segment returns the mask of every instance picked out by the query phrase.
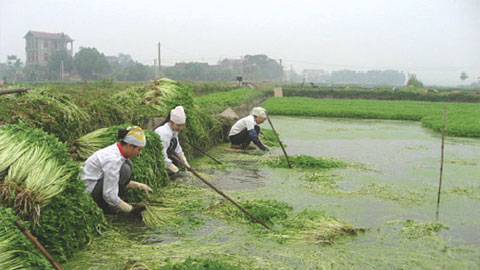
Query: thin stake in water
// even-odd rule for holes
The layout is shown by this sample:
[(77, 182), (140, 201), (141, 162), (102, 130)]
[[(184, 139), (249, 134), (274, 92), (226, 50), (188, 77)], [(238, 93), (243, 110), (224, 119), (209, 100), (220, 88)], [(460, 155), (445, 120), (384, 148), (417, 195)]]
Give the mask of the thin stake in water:
[(437, 200), (436, 217), (436, 221), (438, 221), (439, 211), (440, 198), (441, 194), (442, 178), (443, 173), (444, 153), (444, 139), (445, 135), (446, 117), (446, 113), (447, 109), (448, 108), (444, 107), (443, 118), (442, 134), (441, 149), (441, 156), (440, 173), (439, 184)]
[(189, 171), (191, 171), (194, 175), (211, 188), (215, 191), (233, 204), (243, 212), (251, 218), (268, 229), (271, 230), (271, 228), (262, 221), (249, 212), (244, 208), (234, 201), (232, 199), (202, 177), (193, 169), (189, 166), (188, 166), (176, 156), (172, 155), (171, 158), (172, 158), (178, 162), (185, 168)]
[(269, 117), (267, 117), (267, 119), (277, 139), (279, 143), (286, 158), (288, 165), (289, 168), (293, 168), (292, 167), (287, 154), (281, 141), (275, 129), (274, 128), (272, 123)]

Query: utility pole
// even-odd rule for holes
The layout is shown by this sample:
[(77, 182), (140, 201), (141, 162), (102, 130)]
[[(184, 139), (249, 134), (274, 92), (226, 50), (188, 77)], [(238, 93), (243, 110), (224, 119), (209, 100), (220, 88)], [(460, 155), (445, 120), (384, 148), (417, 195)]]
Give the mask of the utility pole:
[(63, 83), (64, 79), (64, 62), (62, 59), (61, 64), (61, 80)]
[(157, 79), (158, 77), (157, 63), (157, 59), (154, 59), (154, 78)]
[(159, 41), (158, 44), (158, 74), (161, 79), (163, 76), (161, 66), (161, 45)]
[(291, 65), (290, 68), (290, 74), (289, 78), (290, 76), (289, 81), (292, 82), (293, 72), (293, 65)]

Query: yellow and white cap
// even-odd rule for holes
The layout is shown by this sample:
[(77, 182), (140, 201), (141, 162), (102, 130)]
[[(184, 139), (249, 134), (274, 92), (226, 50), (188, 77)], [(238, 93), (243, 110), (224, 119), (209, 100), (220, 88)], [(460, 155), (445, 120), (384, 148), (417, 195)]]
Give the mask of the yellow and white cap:
[(146, 138), (144, 132), (141, 127), (136, 126), (132, 126), (127, 128), (128, 132), (126, 136), (125, 136), (123, 140), (125, 143), (129, 143), (134, 145), (138, 147), (145, 147), (146, 143)]

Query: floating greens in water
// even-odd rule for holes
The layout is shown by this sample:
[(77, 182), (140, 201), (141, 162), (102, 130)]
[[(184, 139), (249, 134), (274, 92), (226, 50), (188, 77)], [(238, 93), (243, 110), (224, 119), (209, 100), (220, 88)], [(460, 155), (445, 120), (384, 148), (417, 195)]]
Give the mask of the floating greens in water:
[(326, 213), (318, 211), (305, 210), (289, 217), (282, 222), (283, 227), (282, 234), (295, 239), (301, 239), (310, 242), (314, 242), (320, 244), (332, 244), (346, 236), (356, 236), (358, 232), (363, 232), (366, 230), (362, 228), (356, 228), (335, 217), (326, 215)]
[(480, 200), (480, 186), (475, 187), (471, 186), (469, 187), (457, 187), (447, 188), (444, 190), (448, 193), (454, 194), (460, 196), (464, 196), (469, 198), (472, 199)]
[[(247, 201), (239, 203), (243, 207), (253, 215), (263, 221), (272, 224), (275, 220), (282, 219), (286, 219), (288, 212), (292, 211), (293, 208), (286, 203), (273, 200), (255, 200), (253, 201)], [(240, 220), (248, 220), (252, 222), (254, 221), (251, 218), (247, 216), (240, 210), (226, 201), (222, 201), (220, 205), (224, 214), (233, 219)]]
[[(280, 202), (275, 200), (256, 200), (252, 201), (239, 202), (243, 207), (260, 219), (276, 227), (274, 231), (268, 232), (272, 237), (277, 239), (282, 242), (289, 239), (298, 240), (320, 244), (332, 244), (346, 236), (356, 236), (358, 232), (363, 232), (366, 230), (361, 228), (356, 228), (339, 219), (319, 211), (305, 210), (299, 213), (292, 213), (293, 208), (284, 202)], [(230, 219), (241, 221), (248, 221), (253, 224), (252, 220), (237, 208), (224, 201), (210, 208), (218, 208)]]
[(437, 233), (442, 230), (448, 230), (448, 227), (438, 222), (424, 222), (424, 223), (413, 220), (404, 220), (406, 221), (398, 220), (394, 220), (386, 223), (385, 225), (394, 226), (393, 228), (401, 233), (401, 235), (410, 240), (413, 239), (417, 239), (429, 237), (437, 241), (442, 240), (438, 238)]
[[(276, 136), (275, 135), (273, 130), (263, 129), (262, 129), (260, 134), (260, 138), (263, 144), (264, 143), (266, 146), (271, 147), (280, 147), (280, 145)], [(287, 146), (282, 142), (282, 144), (285, 148)]]
[[(303, 155), (299, 155), (297, 156), (289, 156), (289, 160), (293, 168), (311, 169), (320, 168), (328, 169), (333, 168), (344, 168), (348, 164), (340, 160), (328, 158), (317, 158), (309, 156)], [(269, 166), (277, 168), (288, 168), (288, 164), (284, 156), (279, 156), (271, 159), (266, 162)]]
[(170, 264), (160, 267), (159, 270), (238, 270), (242, 269), (238, 266), (234, 266), (225, 262), (215, 260), (206, 258), (189, 258), (182, 262), (174, 264)]

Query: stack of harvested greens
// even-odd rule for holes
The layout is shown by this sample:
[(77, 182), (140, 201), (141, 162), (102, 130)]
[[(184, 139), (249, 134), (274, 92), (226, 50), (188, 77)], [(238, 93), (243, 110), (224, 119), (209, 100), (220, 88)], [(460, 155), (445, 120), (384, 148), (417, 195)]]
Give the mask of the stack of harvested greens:
[(106, 222), (101, 211), (85, 191), (85, 185), (78, 179), (79, 167), (69, 156), (66, 146), (55, 137), (39, 129), (35, 129), (25, 124), (0, 126), (0, 139), (2, 143), (0, 147), (0, 204), (8, 208), (12, 208), (18, 216), (24, 220), (32, 221), (29, 229), (53, 256), (57, 256), (56, 260), (64, 260), (76, 250), (84, 246), (105, 226)]
[(13, 223), (19, 218), (14, 215), (13, 210), (0, 206), (0, 269), (4, 270), (25, 269), (35, 269), (42, 270), (51, 269), (51, 265), (49, 263), (21, 232), (17, 228)]
[(67, 180), (71, 177), (73, 171), (64, 165), (61, 160), (57, 159), (56, 150), (51, 148), (59, 141), (44, 135), (46, 134), (40, 130), (33, 130), (24, 125), (0, 126), (0, 140), (2, 143), (0, 146), (0, 175), (3, 175), (0, 186), (0, 200), (3, 204), (14, 208), (19, 215), (23, 218), (37, 222), (40, 217), (40, 209), (46, 206), (50, 201), (54, 197), (63, 191)]

